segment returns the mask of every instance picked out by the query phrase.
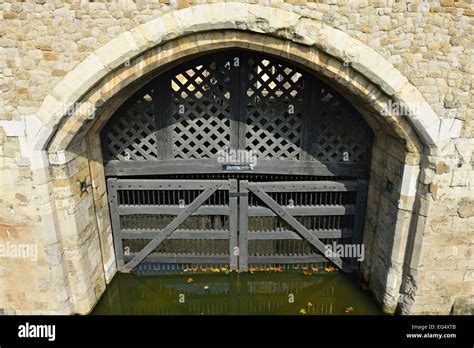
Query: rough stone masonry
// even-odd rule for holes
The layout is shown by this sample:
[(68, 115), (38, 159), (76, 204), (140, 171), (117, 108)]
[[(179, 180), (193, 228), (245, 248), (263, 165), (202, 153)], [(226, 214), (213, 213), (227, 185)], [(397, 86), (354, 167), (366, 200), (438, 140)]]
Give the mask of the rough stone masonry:
[[(471, 1), (436, 0), (432, 1), (352, 0), (252, 0), (248, 1), (160, 0), (72, 1), (50, 0), (2, 0), (0, 9), (0, 244), (37, 245), (38, 258), (0, 257), (0, 310), (7, 314), (89, 313), (116, 271), (110, 228), (98, 130), (115, 105), (127, 95), (128, 86), (165, 62), (178, 59), (190, 52), (235, 46), (269, 51), (310, 67), (341, 90), (355, 96), (374, 130), (375, 135), (364, 236), (367, 255), (360, 269), (385, 311), (412, 314), (471, 313), (474, 293), (474, 183), (473, 159), (474, 143), (473, 23), (474, 7)], [(379, 117), (391, 99), (405, 102), (412, 117)], [(76, 181), (89, 180), (93, 187), (89, 194), (82, 195)], [(80, 109), (69, 112), (74, 105), (90, 105), (95, 112), (82, 115)], [(123, 65), (128, 58), (131, 66)]]

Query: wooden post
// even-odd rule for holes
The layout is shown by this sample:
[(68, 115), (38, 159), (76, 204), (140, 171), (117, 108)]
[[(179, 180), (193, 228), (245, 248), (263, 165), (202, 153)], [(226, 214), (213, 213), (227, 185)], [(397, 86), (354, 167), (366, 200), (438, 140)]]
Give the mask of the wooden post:
[(239, 227), (239, 270), (244, 272), (248, 271), (248, 197), (248, 190), (247, 186), (249, 181), (240, 181), (240, 185), (239, 189), (240, 195), (240, 202)]
[(112, 226), (112, 230), (113, 238), (115, 253), (116, 257), (117, 267), (120, 272), (123, 270), (124, 263), (122, 238), (121, 233), (120, 223), (119, 208), (118, 210), (119, 201), (117, 189), (117, 178), (108, 178), (107, 181), (107, 187), (109, 203), (110, 214)]
[(229, 195), (229, 229), (230, 233), (229, 237), (230, 269), (234, 270), (238, 269), (238, 231), (238, 199), (237, 195), (238, 191), (238, 183), (236, 179), (230, 180)]

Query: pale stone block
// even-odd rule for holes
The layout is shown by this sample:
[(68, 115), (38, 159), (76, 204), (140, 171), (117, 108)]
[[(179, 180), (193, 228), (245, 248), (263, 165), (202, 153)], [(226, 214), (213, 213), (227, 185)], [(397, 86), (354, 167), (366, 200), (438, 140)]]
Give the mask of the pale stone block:
[(32, 150), (37, 151), (44, 151), (49, 141), (53, 135), (54, 133), (54, 129), (49, 127), (43, 126), (40, 130), (35, 136), (36, 140), (34, 146)]
[(389, 95), (393, 95), (400, 91), (407, 82), (407, 79), (397, 70), (389, 62), (373, 49), (369, 47), (361, 45), (360, 42), (351, 38), (345, 40), (341, 40), (342, 57), (347, 57), (352, 67), (368, 78), (374, 83), (378, 85)]
[(421, 136), (423, 141), (429, 145), (433, 145), (438, 142), (438, 138), (430, 131), (427, 128), (439, 126), (440, 119), (437, 115), (426, 101), (421, 93), (414, 86), (409, 83), (407, 83), (397, 95), (398, 100), (408, 109), (410, 115), (408, 117), (409, 120)]
[(68, 163), (69, 161), (67, 152), (63, 150), (52, 153), (49, 153), (49, 162), (54, 165), (60, 165)]
[(438, 128), (434, 125), (426, 130), (434, 135), (432, 136), (438, 138), (438, 142), (445, 141), (451, 139), (460, 137), (462, 126), (462, 121), (457, 119), (442, 119)]
[(163, 21), (160, 17), (156, 19), (152, 20), (143, 24), (136, 28), (131, 31), (132, 35), (138, 35), (143, 36), (147, 40), (154, 45), (159, 44), (167, 34), (167, 31)]
[[(105, 75), (110, 67), (105, 67), (96, 54), (90, 54), (87, 58), (80, 63), (59, 82), (53, 90), (53, 93), (57, 100), (60, 100), (65, 106), (60, 105), (60, 110), (65, 113), (72, 108), (72, 104), (90, 88), (101, 78)], [(129, 52), (129, 44), (133, 46), (132, 42), (127, 45), (126, 38), (133, 40), (130, 33), (127, 35), (122, 35), (97, 50), (104, 61), (111, 64), (110, 60), (125, 51)], [(122, 44), (126, 48), (119, 48)], [(118, 49), (118, 53), (112, 50)]]
[(6, 136), (24, 136), (25, 134), (25, 121), (23, 120), (0, 120), (0, 127), (3, 128), (4, 132), (5, 132)]
[(404, 166), (402, 181), (400, 189), (400, 194), (406, 196), (412, 197), (416, 195), (417, 190), (418, 176), (420, 172), (419, 166), (414, 166), (406, 164)]
[[(110, 257), (108, 261), (104, 264), (104, 272), (107, 284), (108, 283), (112, 280), (112, 279), (115, 274), (116, 274), (117, 270), (116, 262), (115, 257)], [(113, 252), (109, 254), (114, 256)]]
[[(138, 51), (138, 47), (136, 43), (132, 34), (128, 31), (123, 33), (119, 36), (113, 39), (106, 44), (95, 51), (95, 55), (100, 63), (107, 69), (111, 69), (115, 68), (119, 65), (124, 64), (126, 60), (134, 56)], [(99, 72), (103, 72), (103, 68), (101, 68)], [(88, 67), (82, 67), (83, 69)]]
[(322, 24), (312, 19), (308, 18), (301, 18), (299, 21), (295, 31), (295, 38), (297, 41), (310, 46), (314, 45), (318, 46), (320, 31), (322, 27)]

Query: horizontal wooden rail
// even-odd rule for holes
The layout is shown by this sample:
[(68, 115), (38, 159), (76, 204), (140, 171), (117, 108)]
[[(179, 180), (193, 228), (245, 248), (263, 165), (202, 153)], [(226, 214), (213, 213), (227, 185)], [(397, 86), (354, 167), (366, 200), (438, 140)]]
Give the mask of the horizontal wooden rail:
[[(140, 262), (165, 263), (177, 263), (200, 264), (229, 263), (230, 256), (226, 255), (220, 255), (210, 256), (212, 255), (184, 254), (175, 255), (165, 254), (161, 254), (151, 253)], [(124, 255), (125, 262), (127, 262), (133, 259), (138, 253), (131, 253), (128, 255)]]
[[(188, 239), (217, 240), (225, 240), (230, 238), (230, 232), (226, 230), (175, 230), (167, 239), (179, 240)], [(120, 235), (122, 239), (152, 239), (162, 231), (160, 230), (122, 230)]]
[(329, 262), (328, 259), (323, 256), (319, 255), (277, 255), (272, 256), (248, 256), (248, 260), (249, 264), (256, 263), (267, 263), (288, 264), (310, 263)]
[(186, 190), (202, 190), (206, 189), (213, 184), (219, 184), (221, 185), (218, 190), (229, 190), (229, 180), (167, 180), (145, 179), (117, 179), (117, 189), (120, 190)]
[(268, 193), (273, 192), (340, 192), (357, 191), (357, 181), (302, 181), (300, 182), (257, 182), (259, 183), (249, 182), (248, 186), (252, 187), (253, 186), (258, 186), (261, 190)]
[[(298, 233), (291, 231), (285, 230), (287, 231), (276, 232), (278, 231), (264, 231), (266, 232), (258, 231), (248, 231), (248, 240), (305, 240)], [(348, 238), (352, 236), (352, 232), (351, 229), (334, 229), (330, 230), (307, 230), (317, 238)]]
[[(123, 161), (113, 160), (105, 163), (105, 175), (109, 177), (118, 176), (116, 177), (136, 176), (138, 172), (141, 175), (164, 175), (187, 174), (191, 173), (196, 174), (219, 173), (227, 172), (223, 168), (222, 163), (218, 163), (216, 159), (191, 159), (183, 160), (177, 159), (174, 160)], [(245, 173), (265, 174), (304, 175), (321, 176), (339, 176), (366, 177), (369, 171), (369, 165), (361, 163), (324, 163), (317, 161), (304, 161), (282, 160), (258, 159), (256, 166)]]
[[(281, 206), (292, 216), (330, 216), (351, 215), (355, 215), (355, 207), (352, 205), (315, 205), (313, 206), (294, 206), (290, 207), (286, 206)], [(262, 207), (248, 206), (248, 217), (261, 216), (278, 216), (274, 211), (266, 207)]]
[[(178, 215), (185, 210), (187, 206), (182, 207), (175, 205), (120, 205), (118, 209), (120, 215)], [(208, 215), (229, 215), (230, 210), (228, 206), (212, 206), (201, 206), (194, 211), (191, 215), (193, 216)]]

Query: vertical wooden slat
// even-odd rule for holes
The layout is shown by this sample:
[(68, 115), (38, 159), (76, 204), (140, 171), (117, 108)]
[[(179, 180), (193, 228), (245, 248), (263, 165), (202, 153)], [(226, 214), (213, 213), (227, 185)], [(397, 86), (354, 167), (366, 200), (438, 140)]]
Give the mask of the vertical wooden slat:
[(169, 74), (165, 74), (158, 79), (155, 85), (153, 96), (153, 102), (155, 115), (157, 150), (159, 160), (160, 159), (168, 159), (173, 158), (172, 139), (172, 114), (173, 92), (171, 85), (171, 79)]
[(240, 70), (239, 68), (240, 75), (238, 78), (239, 107), (238, 111), (239, 127), (239, 149), (246, 149), (246, 141), (247, 119), (247, 111), (248, 97), (247, 95), (249, 79), (248, 74), (248, 64), (249, 56), (242, 52), (240, 55)]
[(117, 189), (117, 178), (108, 178), (107, 181), (108, 194), (110, 213), (111, 220), (112, 226), (112, 230), (115, 252), (118, 271), (122, 271), (124, 264), (123, 251), (123, 247), (121, 235), (120, 223), (120, 219), (118, 207), (119, 203)]
[(317, 79), (309, 75), (305, 75), (305, 81), (304, 96), (302, 116), (302, 130), (300, 154), (300, 160), (313, 160), (315, 155), (313, 152), (312, 144), (318, 136), (319, 129), (321, 122), (321, 107), (322, 87)]
[(245, 181), (240, 181), (240, 188), (239, 186), (240, 196), (239, 201), (240, 205), (239, 210), (240, 210), (239, 217), (239, 271), (248, 271), (248, 213), (248, 189), (247, 187), (248, 181), (244, 180)]
[[(239, 149), (240, 137), (239, 131), (240, 123), (240, 105), (241, 101), (240, 76), (240, 72), (242, 63), (242, 59), (240, 53), (236, 52), (235, 54), (228, 57), (230, 59), (229, 64), (231, 81), (230, 94), (231, 92), (230, 105), (230, 147), (233, 149)], [(238, 67), (234, 66), (233, 58), (238, 58), (240, 63)]]
[[(238, 268), (238, 256), (236, 253), (236, 249), (238, 246), (238, 237), (237, 233), (238, 227), (238, 216), (237, 218), (238, 210), (238, 198), (235, 194), (239, 193), (238, 192), (238, 183), (236, 179), (230, 180), (229, 197), (229, 225), (230, 235), (229, 239), (230, 265), (230, 269), (235, 270)], [(233, 193), (234, 195), (230, 195)]]
[(356, 203), (356, 213), (354, 218), (353, 237), (352, 244), (362, 244), (362, 239), (363, 229), (365, 214), (366, 207), (367, 187), (367, 181), (362, 179), (358, 179)]

